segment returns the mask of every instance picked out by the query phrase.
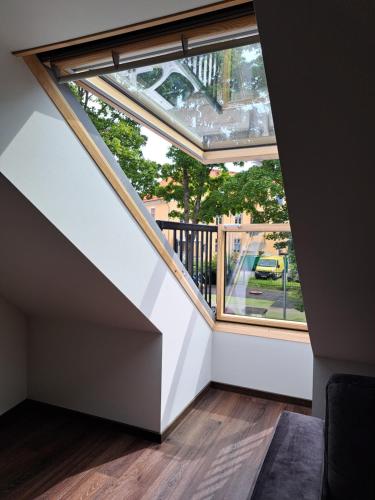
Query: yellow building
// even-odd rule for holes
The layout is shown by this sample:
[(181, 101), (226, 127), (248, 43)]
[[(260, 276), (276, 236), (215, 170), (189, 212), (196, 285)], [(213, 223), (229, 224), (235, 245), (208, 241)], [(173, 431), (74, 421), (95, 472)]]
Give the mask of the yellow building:
[[(169, 215), (172, 211), (177, 210), (177, 202), (173, 201), (168, 202), (161, 198), (153, 197), (153, 198), (144, 200), (144, 203), (151, 215), (156, 220), (178, 222), (176, 218), (171, 218)], [(247, 224), (251, 223), (251, 214), (242, 213), (240, 214), (232, 215), (226, 216), (228, 215), (217, 216), (214, 222), (210, 223), (210, 225), (228, 224)], [(242, 236), (238, 235), (238, 237), (233, 240), (233, 250), (239, 252), (241, 247)], [(215, 235), (213, 239), (213, 246), (212, 250), (214, 254), (217, 252), (217, 236)], [(165, 234), (172, 246), (172, 231), (166, 231)]]
[[(275, 253), (274, 242), (265, 238), (265, 233), (253, 234), (250, 239), (248, 233), (233, 233), (228, 240), (228, 246), (227, 250), (231, 253), (247, 253), (256, 254), (261, 253), (267, 255), (271, 255)], [(178, 220), (170, 217), (170, 213), (178, 209), (177, 202), (173, 200), (168, 202), (162, 198), (156, 196), (149, 199), (144, 199), (144, 204), (154, 219), (160, 221), (165, 221), (178, 222)], [(251, 215), (247, 213), (239, 213), (241, 214), (215, 216), (215, 220), (208, 225), (233, 224), (249, 224), (253, 221)], [(164, 230), (164, 233), (172, 247), (173, 245), (173, 232), (170, 230)], [(215, 234), (212, 240), (212, 253), (214, 256), (217, 252), (217, 235)], [(213, 170), (211, 175), (216, 176), (218, 171)]]
[[(172, 221), (177, 222), (177, 219), (169, 217), (170, 212), (177, 210), (177, 203), (173, 201), (168, 202), (161, 198), (153, 197), (153, 198), (144, 200), (145, 205), (154, 219), (159, 220)], [(214, 222), (211, 223), (211, 225), (227, 224), (246, 224), (251, 223), (251, 215), (243, 213), (242, 214), (232, 215), (225, 215), (216, 217)]]

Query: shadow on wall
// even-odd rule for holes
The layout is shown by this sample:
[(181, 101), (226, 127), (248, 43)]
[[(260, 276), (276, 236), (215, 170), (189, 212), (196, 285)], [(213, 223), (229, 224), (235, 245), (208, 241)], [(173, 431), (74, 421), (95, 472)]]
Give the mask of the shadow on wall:
[(16, 57), (11, 54), (11, 50), (2, 47), (0, 54), (0, 62), (1, 66), (4, 70), (0, 83), (1, 108), (0, 125), (1, 129), (0, 142), (0, 156), (7, 148), (27, 123), (31, 121), (36, 111), (61, 121), (63, 120), (61, 116), (50, 102), (42, 89), (37, 83), (35, 79), (22, 59)]
[[(194, 309), (191, 314), (190, 319), (186, 325), (182, 341), (173, 360), (170, 353), (164, 354), (167, 349), (165, 345), (165, 340), (163, 337), (163, 365), (162, 406), (161, 423), (162, 431), (170, 424), (211, 380), (211, 363), (212, 341), (212, 332), (207, 333), (198, 327), (197, 322), (202, 320)], [(174, 364), (169, 373), (165, 373), (165, 365), (169, 360), (169, 365)], [(164, 398), (164, 390), (167, 394)]]
[[(139, 307), (145, 316), (149, 318), (151, 316), (159, 295), (163, 282), (166, 277), (167, 271), (165, 263), (160, 258), (156, 264), (152, 273), (145, 291), (144, 295)], [(171, 297), (171, 302), (173, 301), (173, 297)]]
[(183, 290), (176, 290), (176, 284), (175, 277), (166, 267), (164, 262), (159, 259), (155, 264), (140, 304), (140, 309), (159, 329), (162, 333), (163, 352), (162, 361), (162, 391), (161, 414), (161, 427), (162, 431), (172, 422), (211, 380), (211, 365), (212, 329), (206, 322)]
[(28, 373), (29, 387), (29, 398), (117, 421), (158, 432), (160, 425), (161, 367), (162, 345), (161, 336), (148, 332), (136, 332), (79, 322), (30, 318)]

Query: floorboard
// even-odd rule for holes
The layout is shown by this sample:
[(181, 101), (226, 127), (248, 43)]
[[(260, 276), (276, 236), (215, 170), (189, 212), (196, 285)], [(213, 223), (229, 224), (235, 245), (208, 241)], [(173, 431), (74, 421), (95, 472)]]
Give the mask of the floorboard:
[(54, 408), (44, 407), (27, 403), (18, 407), (0, 421), (0, 499), (25, 499), (72, 500), (86, 498), (94, 499), (149, 500), (210, 500), (237, 500), (248, 499), (280, 413), (285, 409), (306, 414), (310, 412), (308, 408), (257, 398), (242, 394), (211, 388), (195, 403), (191, 412), (187, 415), (162, 444), (153, 443), (125, 433), (116, 426)]

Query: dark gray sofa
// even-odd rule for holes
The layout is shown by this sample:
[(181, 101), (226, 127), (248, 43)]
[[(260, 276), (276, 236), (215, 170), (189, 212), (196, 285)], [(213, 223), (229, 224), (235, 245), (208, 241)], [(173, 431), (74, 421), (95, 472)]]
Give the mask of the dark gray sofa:
[(326, 416), (325, 420), (289, 412), (284, 412), (281, 416), (258, 477), (252, 496), (252, 500), (375, 500), (375, 378), (349, 375), (333, 375), (328, 382), (326, 390)]

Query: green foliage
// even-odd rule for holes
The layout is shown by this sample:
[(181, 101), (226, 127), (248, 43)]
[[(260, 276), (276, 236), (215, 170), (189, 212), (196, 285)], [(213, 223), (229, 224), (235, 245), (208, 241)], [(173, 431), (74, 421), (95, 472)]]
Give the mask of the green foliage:
[(169, 76), (157, 89), (158, 93), (171, 104), (175, 107), (178, 106), (179, 102), (184, 103), (190, 96), (193, 92), (194, 88), (190, 81), (186, 77), (179, 73), (173, 71)]
[(240, 47), (231, 49), (231, 90), (232, 98), (241, 97), (243, 98), (251, 95), (255, 99), (267, 92), (267, 87), (265, 71), (262, 53), (259, 46), (254, 45), (249, 51), (249, 47)]
[[(167, 155), (173, 163), (163, 165), (161, 169), (161, 178), (166, 182), (157, 188), (157, 195), (169, 202), (173, 200), (177, 202), (178, 209), (173, 211), (169, 215), (173, 218), (183, 219), (186, 222), (211, 222), (215, 216), (220, 214), (213, 209), (207, 202), (223, 184), (228, 177), (228, 172), (224, 164), (208, 165), (204, 165), (191, 157), (172, 145)], [(213, 168), (218, 172), (216, 176), (211, 175)]]
[(267, 91), (267, 87), (265, 71), (262, 54), (260, 54), (253, 62), (252, 66), (252, 70), (251, 89), (258, 92), (263, 92)]
[(155, 84), (161, 77), (163, 73), (163, 72), (162, 68), (158, 67), (154, 67), (153, 69), (142, 73), (137, 74), (137, 81), (142, 87), (147, 89), (148, 88)]
[(247, 212), (251, 214), (253, 223), (280, 223), (288, 221), (288, 214), (282, 177), (280, 163), (278, 160), (267, 160), (262, 162), (259, 166), (254, 166), (245, 171), (231, 176), (227, 175), (222, 183), (218, 186), (216, 191), (208, 198), (204, 200), (202, 206), (206, 212), (210, 214), (215, 213), (219, 215), (224, 214), (231, 214)]
[(147, 160), (143, 157), (141, 148), (147, 143), (147, 138), (141, 134), (140, 126), (125, 116), (94, 96), (88, 93), (86, 90), (75, 85), (71, 85), (71, 90), (83, 107), (87, 113), (106, 144), (116, 158), (120, 166), (129, 179), (141, 198), (154, 196), (158, 183), (160, 165), (155, 162)]
[[(147, 139), (141, 132), (140, 126), (105, 103), (78, 86), (72, 84), (71, 89), (93, 122), (96, 128), (141, 197), (145, 198), (155, 195), (164, 198), (167, 202), (175, 200), (178, 208), (169, 215), (174, 218), (182, 219), (186, 222), (212, 222), (217, 215), (240, 213), (250, 213), (254, 223), (271, 222), (284, 222), (288, 220), (287, 206), (284, 201), (285, 197), (279, 161), (263, 161), (261, 165), (252, 167), (246, 171), (231, 176), (224, 164), (204, 165), (172, 145), (167, 155), (172, 164), (160, 165), (143, 157), (142, 148), (146, 143)], [(159, 185), (161, 180), (165, 180), (164, 185)], [(215, 175), (211, 174), (215, 169)]]
[(303, 300), (301, 287), (300, 287), (293, 290), (288, 293), (289, 297), (293, 300), (295, 309), (301, 312), (304, 312), (305, 310), (304, 304)]

